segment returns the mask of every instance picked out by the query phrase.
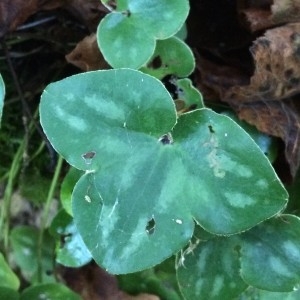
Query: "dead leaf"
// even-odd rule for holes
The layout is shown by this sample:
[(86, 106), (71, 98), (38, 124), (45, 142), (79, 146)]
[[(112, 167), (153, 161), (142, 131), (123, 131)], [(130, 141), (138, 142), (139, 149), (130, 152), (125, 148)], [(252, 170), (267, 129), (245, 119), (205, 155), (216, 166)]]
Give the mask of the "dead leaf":
[(267, 31), (264, 36), (257, 39), (251, 49), (255, 63), (255, 71), (250, 81), (250, 85), (246, 86), (237, 86), (230, 89), (226, 94), (225, 101), (230, 102), (236, 101), (241, 102), (266, 101), (271, 100), (280, 100), (294, 95), (300, 92), (300, 23), (294, 23), (272, 29)]
[(62, 267), (60, 273), (63, 278), (68, 286), (77, 293), (85, 300), (159, 300), (158, 296), (147, 294), (140, 294), (135, 296), (129, 295), (119, 289), (116, 277), (108, 273), (102, 269), (94, 263), (91, 263), (87, 265), (80, 268), (70, 268)]
[(246, 9), (243, 9), (240, 13), (241, 19), (242, 19), (245, 26), (247, 28), (252, 32), (254, 32), (264, 30), (273, 26), (274, 26), (274, 22), (271, 17), (272, 15), (270, 10), (263, 9), (259, 8), (250, 8)]
[(38, 7), (38, 0), (30, 0), (26, 1), (20, 0), (2, 0), (0, 3), (0, 38), (4, 36), (8, 32), (14, 30), (18, 26), (24, 22), (28, 17), (37, 11)]
[(75, 49), (70, 53), (66, 56), (66, 60), (79, 68), (84, 71), (88, 71), (104, 69), (108, 69), (109, 66), (104, 59), (99, 49), (97, 43), (96, 36), (97, 35), (93, 34), (86, 37), (76, 45)]
[(271, 6), (272, 14), (272, 19), (275, 24), (280, 24), (290, 22), (288, 23), (294, 22), (298, 22), (300, 19), (300, 4), (299, 0), (274, 0), (274, 4)]
[[(195, 53), (197, 62), (196, 67), (196, 85), (203, 95), (204, 99), (208, 100), (215, 99), (222, 99), (224, 93), (229, 89), (234, 86), (238, 86), (243, 85), (249, 83), (249, 77), (243, 71), (238, 68), (231, 65), (219, 64), (205, 58), (199, 54)], [(227, 75), (230, 74), (230, 76)]]
[(251, 124), (256, 126), (260, 131), (280, 138), (285, 142), (285, 156), (290, 168), (290, 172), (293, 178), (295, 176), (300, 164), (300, 115), (299, 110), (295, 107), (294, 102), (290, 100), (291, 101), (263, 101), (233, 105), (233, 107), (237, 113), (240, 119), (244, 120)]
[(14, 31), (19, 26), (25, 22), (30, 16), (42, 10), (51, 10), (62, 7), (68, 10), (76, 17), (80, 18), (91, 31), (95, 31), (100, 20), (107, 12), (107, 10), (99, 0), (26, 0), (28, 1), (20, 0), (0, 0), (0, 38), (4, 36), (6, 33)]

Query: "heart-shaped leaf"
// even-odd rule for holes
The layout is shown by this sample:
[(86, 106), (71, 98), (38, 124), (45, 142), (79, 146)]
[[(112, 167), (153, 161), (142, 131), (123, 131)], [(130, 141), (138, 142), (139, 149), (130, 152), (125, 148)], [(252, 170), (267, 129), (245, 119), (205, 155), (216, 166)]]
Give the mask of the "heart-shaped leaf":
[(130, 0), (126, 1), (117, 1), (117, 6), (115, 11), (105, 16), (101, 21), (98, 27), (97, 34), (98, 45), (104, 57), (113, 68), (128, 67), (138, 69), (148, 61), (154, 52), (157, 39), (165, 39), (175, 34), (182, 26), (188, 14), (189, 8), (189, 4), (187, 0), (155, 0), (149, 1)]
[(91, 72), (74, 76), (48, 86), (42, 96), (40, 109), (41, 123), (47, 136), (54, 147), (71, 165), (86, 172), (77, 183), (73, 192), (73, 210), (74, 220), (83, 239), (95, 260), (113, 273), (124, 273), (137, 271), (157, 264), (182, 248), (192, 236), (195, 221), (208, 231), (219, 234), (232, 234), (246, 230), (281, 211), (286, 204), (287, 194), (266, 157), (246, 132), (229, 118), (207, 109), (200, 109), (180, 116), (176, 124), (176, 113), (172, 99), (160, 81), (148, 75), (129, 69)]

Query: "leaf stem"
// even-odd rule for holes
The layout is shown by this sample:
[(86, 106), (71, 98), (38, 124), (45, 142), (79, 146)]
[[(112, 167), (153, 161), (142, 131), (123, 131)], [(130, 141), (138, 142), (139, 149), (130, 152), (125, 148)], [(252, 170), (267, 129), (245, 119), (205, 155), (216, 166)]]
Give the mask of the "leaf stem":
[(59, 156), (56, 166), (55, 171), (48, 193), (45, 205), (41, 219), (41, 222), (39, 234), (37, 246), (37, 263), (38, 267), (37, 272), (37, 278), (38, 282), (42, 282), (42, 274), (43, 270), (42, 265), (42, 248), (44, 236), (44, 232), (46, 227), (49, 216), (49, 213), (54, 194), (56, 189), (60, 173), (62, 168), (63, 160), (62, 156)]

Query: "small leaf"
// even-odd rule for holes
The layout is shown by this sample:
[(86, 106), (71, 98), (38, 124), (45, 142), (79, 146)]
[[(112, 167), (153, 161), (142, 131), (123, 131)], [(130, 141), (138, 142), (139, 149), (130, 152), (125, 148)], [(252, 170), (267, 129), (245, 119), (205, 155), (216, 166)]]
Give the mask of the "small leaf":
[(236, 247), (237, 243), (234, 235), (228, 238), (222, 237), (211, 239), (205, 242), (195, 239), (191, 241), (187, 248), (179, 253), (177, 263), (178, 267), (177, 272), (177, 276), (182, 294), (184, 295), (185, 299), (217, 299), (231, 300), (238, 296), (247, 286), (240, 276), (239, 271), (240, 267), (238, 250), (237, 252)]
[(72, 217), (63, 210), (61, 210), (55, 217), (52, 222), (50, 229), (51, 233), (59, 240), (57, 249), (56, 254), (56, 261), (61, 264), (68, 267), (80, 267), (90, 262), (92, 258), (81, 237), (77, 230)]
[(249, 231), (243, 234), (243, 243), (241, 254), (241, 273), (243, 278), (248, 284), (264, 290), (283, 292), (288, 292), (299, 288), (300, 282), (300, 272), (299, 268), (300, 254), (300, 243), (299, 239), (300, 233), (300, 218), (290, 215), (283, 215), (279, 217), (271, 219), (255, 227)]
[(57, 283), (50, 283), (46, 284), (42, 284), (31, 286), (23, 291), (20, 300), (44, 299), (51, 300), (58, 300), (62, 299), (67, 300), (79, 300), (83, 299), (80, 296), (69, 289), (64, 285)]
[[(16, 263), (20, 268), (24, 277), (28, 280), (32, 282), (36, 282), (37, 278), (37, 259), (38, 237), (39, 233), (37, 229), (27, 226), (20, 226), (14, 228), (11, 232), (10, 238), (13, 251), (13, 256)], [(54, 281), (55, 279), (49, 274), (53, 273), (53, 265), (54, 243), (53, 239), (48, 234), (44, 233), (44, 239), (42, 247), (42, 261), (43, 273), (42, 273), (44, 281)]]
[(5, 91), (5, 87), (1, 74), (0, 75), (0, 128), (1, 126), (2, 113), (3, 109), (4, 101)]
[(118, 1), (117, 6), (115, 11), (105, 16), (101, 21), (98, 27), (97, 33), (98, 45), (104, 57), (113, 68), (128, 67), (138, 69), (148, 61), (154, 52), (157, 39), (165, 39), (170, 37), (176, 33), (182, 26), (188, 14), (189, 8), (188, 0), (155, 0), (149, 1), (129, 0), (127, 1)]
[[(175, 82), (170, 81), (177, 87), (176, 93), (177, 91), (177, 99), (175, 100), (176, 110), (177, 108), (177, 113), (182, 113), (199, 108), (204, 108), (204, 106), (203, 99), (201, 94), (193, 85), (190, 79), (186, 78), (182, 78), (184, 79), (180, 79), (173, 81)], [(178, 105), (180, 102), (180, 108)]]
[[(20, 284), (20, 282), (18, 278), (14, 272), (11, 269), (4, 258), (2, 253), (0, 253), (0, 288), (5, 287), (15, 290), (16, 290), (19, 288)], [(0, 299), (4, 299), (5, 298), (0, 298)], [(1, 291), (0, 294), (1, 296)]]
[(83, 172), (75, 168), (71, 167), (65, 177), (61, 186), (60, 197), (61, 202), (63, 207), (68, 214), (72, 216), (72, 207), (71, 198), (73, 190), (74, 187), (76, 183), (83, 174)]
[(157, 41), (156, 48), (152, 57), (145, 67), (142, 67), (141, 70), (145, 73), (149, 74), (159, 79), (161, 79), (167, 75), (173, 74), (179, 77), (186, 77), (191, 74), (195, 67), (195, 60), (192, 52), (190, 48), (182, 41), (176, 37), (171, 37), (171, 38), (164, 40)]

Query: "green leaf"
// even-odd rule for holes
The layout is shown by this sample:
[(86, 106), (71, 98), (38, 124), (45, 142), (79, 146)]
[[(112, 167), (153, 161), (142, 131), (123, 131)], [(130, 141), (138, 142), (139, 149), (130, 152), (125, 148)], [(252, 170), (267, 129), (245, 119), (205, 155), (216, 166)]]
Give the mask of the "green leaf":
[(249, 287), (245, 292), (241, 294), (238, 300), (296, 300), (300, 299), (300, 290), (289, 292), (283, 293), (285, 292), (272, 292), (256, 289), (252, 287)]
[(121, 290), (134, 295), (142, 293), (145, 293), (157, 295), (159, 299), (172, 300), (182, 300), (181, 294), (178, 287), (176, 276), (174, 270), (175, 262), (173, 256), (154, 268), (145, 270), (141, 272), (117, 276), (118, 281), (118, 285)]
[[(0, 255), (0, 288), (5, 287), (15, 290), (16, 290), (19, 288), (20, 284), (18, 277), (16, 275), (11, 269), (4, 258), (3, 254), (1, 252)], [(5, 298), (0, 298), (0, 299), (4, 299)]]
[(278, 149), (278, 145), (277, 140), (276, 138), (263, 133), (259, 131), (256, 127), (251, 125), (246, 122), (239, 119), (238, 118), (235, 114), (229, 111), (228, 111), (221, 113), (223, 114), (230, 117), (232, 119), (244, 129), (252, 138), (257, 144), (265, 155), (267, 156), (271, 163), (273, 163), (277, 157)]
[(0, 299), (7, 300), (19, 300), (20, 298), (20, 296), (18, 292), (13, 289), (1, 286), (0, 289)]
[(81, 237), (77, 230), (72, 217), (63, 210), (61, 210), (55, 217), (52, 222), (50, 229), (51, 234), (55, 236), (58, 241), (58, 245), (56, 253), (56, 261), (61, 264), (68, 267), (80, 267), (90, 262), (92, 258)]
[(74, 221), (86, 245), (96, 262), (113, 273), (135, 272), (155, 265), (167, 258), (187, 244), (193, 234), (194, 220), (209, 232), (220, 234), (232, 234), (246, 230), (281, 211), (286, 206), (287, 194), (266, 157), (246, 132), (229, 118), (204, 109), (181, 115), (177, 122), (173, 100), (160, 82), (151, 76), (130, 69), (120, 69), (79, 74), (48, 86), (42, 96), (40, 112), (43, 129), (56, 150), (73, 166), (86, 172), (75, 186), (72, 197)]
[(178, 114), (197, 108), (204, 108), (204, 106), (203, 99), (201, 94), (193, 85), (190, 79), (186, 78), (182, 78), (184, 79), (180, 79), (170, 82), (172, 83), (176, 86), (178, 98), (175, 101), (175, 103)]
[[(38, 238), (39, 234), (38, 230), (32, 227), (26, 226), (20, 226), (14, 228), (11, 232), (10, 238), (13, 251), (13, 256), (16, 263), (20, 268), (24, 277), (31, 282), (37, 282), (37, 270), (38, 266), (37, 255), (37, 248), (41, 246), (38, 245)], [(43, 281), (55, 281), (54, 277), (49, 274), (53, 274), (53, 263), (54, 245), (54, 241), (50, 235), (44, 232), (44, 238), (42, 248), (42, 255)]]
[(50, 283), (46, 284), (41, 284), (33, 286), (30, 287), (24, 290), (21, 296), (20, 300), (46, 299), (49, 300), (62, 300), (60, 299), (69, 300), (81, 300), (82, 298), (77, 294), (72, 291), (64, 285), (56, 283)]
[(237, 243), (233, 235), (230, 238), (222, 237), (209, 240), (205, 242), (195, 239), (191, 241), (188, 247), (179, 254), (177, 263), (178, 267), (177, 272), (177, 276), (182, 294), (184, 295), (185, 299), (218, 299), (231, 300), (238, 296), (247, 286), (240, 276), (239, 272), (240, 266), (239, 259), (239, 255), (235, 248)]
[(176, 37), (171, 37), (171, 38), (164, 40), (157, 41), (156, 48), (152, 57), (145, 67), (142, 67), (140, 70), (159, 79), (161, 79), (167, 75), (173, 74), (179, 77), (186, 77), (191, 74), (195, 67), (195, 60), (192, 52), (190, 48), (182, 41)]
[(0, 128), (1, 126), (2, 113), (3, 109), (4, 101), (5, 91), (5, 87), (1, 74), (0, 75)]
[(71, 198), (73, 190), (74, 187), (76, 183), (83, 174), (83, 172), (77, 169), (71, 167), (69, 171), (65, 177), (61, 186), (60, 197), (61, 202), (63, 207), (68, 214), (72, 216), (72, 207)]
[(290, 215), (283, 215), (263, 223), (247, 232), (243, 234), (243, 244), (241, 252), (241, 273), (244, 280), (249, 284), (261, 289), (277, 292), (288, 292), (299, 288), (300, 280), (300, 271), (299, 267), (300, 255), (300, 218)]
[(128, 67), (138, 69), (148, 61), (154, 52), (157, 39), (167, 39), (179, 31), (187, 17), (189, 9), (189, 3), (185, 0), (155, 0), (149, 1), (129, 0), (127, 1), (117, 1), (117, 6), (116, 11), (106, 15), (101, 21), (98, 27), (97, 34), (98, 45), (104, 57), (113, 68)]

